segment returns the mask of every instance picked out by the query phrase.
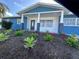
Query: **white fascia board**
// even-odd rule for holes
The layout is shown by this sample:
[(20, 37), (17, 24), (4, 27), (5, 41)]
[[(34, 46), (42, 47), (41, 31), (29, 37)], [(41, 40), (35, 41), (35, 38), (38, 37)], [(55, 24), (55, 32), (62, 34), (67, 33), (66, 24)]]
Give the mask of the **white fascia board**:
[(47, 6), (51, 8), (62, 9), (62, 7), (54, 6), (56, 5), (45, 3), (41, 3), (39, 2), (35, 4), (31, 4), (33, 5), (29, 7), (22, 10), (16, 13), (20, 14), (24, 12), (24, 11), (28, 11), (39, 6), (43, 6), (41, 5)]
[(36, 14), (41, 13), (39, 14), (51, 13), (56, 13), (54, 12), (58, 13), (58, 12), (62, 13), (62, 10), (57, 10), (59, 11), (52, 11), (42, 12), (38, 12), (30, 13), (26, 13), (22, 14), (25, 15)]

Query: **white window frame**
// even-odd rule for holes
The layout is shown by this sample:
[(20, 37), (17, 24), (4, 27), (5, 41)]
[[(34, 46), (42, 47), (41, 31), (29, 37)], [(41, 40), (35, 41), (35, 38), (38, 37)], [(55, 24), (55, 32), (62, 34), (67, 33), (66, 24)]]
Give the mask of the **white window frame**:
[[(41, 27), (53, 27), (53, 20), (40, 20), (40, 23), (41, 23), (41, 21), (44, 21), (45, 23), (43, 24), (43, 26), (41, 26), (41, 24), (40, 25)], [(52, 21), (52, 23), (51, 26), (47, 26), (47, 24), (48, 22), (47, 21)], [(46, 21), (46, 22), (45, 21)], [(50, 23), (49, 24), (50, 24)]]
[(76, 20), (77, 22), (76, 18), (64, 18), (64, 20), (67, 19), (74, 19), (75, 23), (76, 24), (70, 25), (63, 24), (65, 25), (63, 26), (77, 26), (77, 24)]
[(21, 19), (17, 19), (17, 24), (21, 24)]
[[(75, 25), (65, 25), (64, 23), (64, 26), (79, 26), (77, 23), (77, 21), (79, 21), (78, 19), (79, 19), (79, 18), (74, 18), (73, 19), (75, 19)], [(64, 19), (68, 19), (67, 18), (64, 18)], [(69, 19), (70, 19), (72, 18), (68, 18)]]
[(79, 22), (79, 18), (76, 18), (76, 25), (79, 26), (77, 22), (78, 20)]

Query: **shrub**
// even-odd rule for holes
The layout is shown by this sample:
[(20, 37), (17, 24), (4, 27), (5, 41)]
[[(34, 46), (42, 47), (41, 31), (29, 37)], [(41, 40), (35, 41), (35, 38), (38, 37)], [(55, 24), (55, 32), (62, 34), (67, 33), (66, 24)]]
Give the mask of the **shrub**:
[(8, 21), (10, 22), (4, 21), (2, 21), (2, 27), (5, 29), (11, 29), (12, 25), (12, 22)]
[(0, 33), (0, 41), (4, 41), (7, 40), (9, 36), (6, 35), (2, 33)]
[(79, 42), (75, 35), (72, 35), (66, 39), (66, 43), (70, 46), (77, 48), (79, 46)]
[(9, 34), (13, 31), (11, 29), (3, 31), (6, 33), (4, 34)]
[(34, 37), (36, 39), (37, 38), (37, 34), (36, 33), (32, 33), (31, 35), (30, 33), (30, 37)]
[(46, 41), (50, 41), (55, 39), (54, 38), (51, 34), (47, 33), (44, 35), (44, 40)]
[(27, 48), (33, 48), (33, 46), (34, 46), (36, 41), (34, 37), (28, 37), (24, 39), (24, 44), (26, 47)]
[(23, 31), (21, 30), (19, 30), (15, 32), (15, 35), (18, 36), (22, 36), (23, 35)]

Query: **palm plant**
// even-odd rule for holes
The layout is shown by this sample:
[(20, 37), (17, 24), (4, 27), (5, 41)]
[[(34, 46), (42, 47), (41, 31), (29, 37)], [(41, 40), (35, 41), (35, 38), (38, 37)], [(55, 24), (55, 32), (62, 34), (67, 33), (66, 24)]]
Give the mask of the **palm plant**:
[(2, 23), (2, 19), (6, 14), (6, 13), (9, 9), (5, 4), (0, 2), (0, 29), (2, 26), (1, 27)]
[(0, 3), (0, 18), (2, 18), (9, 9), (4, 3)]

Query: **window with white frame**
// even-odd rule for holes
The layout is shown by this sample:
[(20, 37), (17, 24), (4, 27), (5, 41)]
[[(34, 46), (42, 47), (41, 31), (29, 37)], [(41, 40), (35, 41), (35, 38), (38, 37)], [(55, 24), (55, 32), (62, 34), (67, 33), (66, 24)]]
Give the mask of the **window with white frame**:
[(79, 18), (77, 18), (77, 24), (79, 27)]
[(43, 20), (40, 21), (40, 26), (43, 27), (45, 26), (45, 21)]
[(64, 18), (64, 25), (67, 26), (74, 26), (75, 24), (75, 20), (76, 22), (75, 18)]
[(17, 24), (21, 24), (21, 19), (17, 19)]
[(9, 20), (11, 19), (6, 19), (7, 22), (11, 21)]
[(43, 27), (52, 27), (53, 25), (53, 20), (41, 20), (40, 22), (40, 26)]

